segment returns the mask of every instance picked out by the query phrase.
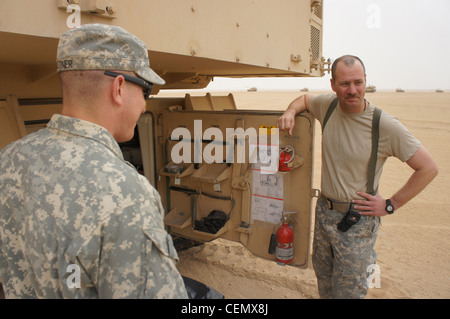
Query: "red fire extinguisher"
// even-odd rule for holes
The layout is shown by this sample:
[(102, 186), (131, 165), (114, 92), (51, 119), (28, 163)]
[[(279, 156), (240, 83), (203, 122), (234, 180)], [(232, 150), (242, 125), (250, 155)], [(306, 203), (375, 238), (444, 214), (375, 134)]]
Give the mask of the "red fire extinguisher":
[(286, 147), (282, 148), (280, 152), (279, 165), (279, 171), (286, 172), (290, 171), (292, 170), (292, 166), (291, 162), (293, 161), (294, 157), (294, 149), (292, 146), (288, 145)]
[(294, 233), (292, 227), (288, 224), (287, 218), (283, 218), (282, 226), (277, 230), (276, 237), (276, 258), (277, 264), (281, 265), (285, 265), (290, 263), (293, 259), (293, 251)]

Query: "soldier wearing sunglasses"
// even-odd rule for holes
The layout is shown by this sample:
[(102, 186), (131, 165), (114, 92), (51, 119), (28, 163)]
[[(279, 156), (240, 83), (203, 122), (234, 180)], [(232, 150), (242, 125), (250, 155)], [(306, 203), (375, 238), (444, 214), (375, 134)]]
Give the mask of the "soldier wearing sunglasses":
[(7, 298), (186, 298), (187, 294), (182, 278), (174, 265), (178, 257), (170, 235), (165, 231), (163, 221), (164, 212), (158, 192), (133, 166), (125, 161), (118, 143), (130, 140), (133, 136), (137, 120), (146, 109), (146, 101), (154, 84), (163, 85), (164, 81), (150, 68), (147, 49), (143, 42), (120, 27), (94, 24), (82, 26), (64, 33), (60, 39), (57, 56), (57, 67), (60, 77), (63, 100), (62, 112), (53, 116), (45, 129), (41, 130), (5, 147), (0, 154), (0, 275)]

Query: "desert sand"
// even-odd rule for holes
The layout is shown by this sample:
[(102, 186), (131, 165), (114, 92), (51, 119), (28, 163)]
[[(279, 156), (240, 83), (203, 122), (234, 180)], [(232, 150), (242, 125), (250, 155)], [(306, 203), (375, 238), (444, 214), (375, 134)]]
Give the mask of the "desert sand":
[[(395, 116), (415, 135), (432, 154), (439, 166), (439, 175), (425, 190), (391, 216), (383, 217), (376, 247), (381, 274), (381, 288), (373, 288), (369, 290), (368, 299), (390, 298), (401, 299), (450, 298), (450, 215), (447, 207), (450, 203), (450, 197), (447, 193), (450, 189), (450, 93), (422, 92), (411, 92), (397, 93), (393, 91), (369, 93), (365, 97), (378, 107)], [(280, 267), (274, 262), (257, 258), (239, 243), (218, 239), (217, 240), (179, 252), (180, 260), (177, 266), (181, 274), (204, 283), (222, 293), (226, 298), (249, 299), (312, 299), (319, 298), (316, 283), (315, 275), (311, 265), (306, 269), (298, 269), (290, 266)], [(303, 93), (299, 92), (235, 92), (234, 95), (238, 108), (284, 110), (293, 99)], [(406, 181), (412, 172), (407, 165), (394, 158), (390, 158), (386, 163), (380, 185), (380, 193), (385, 199), (397, 191)], [(320, 189), (320, 134), (318, 121), (316, 124), (314, 188)]]

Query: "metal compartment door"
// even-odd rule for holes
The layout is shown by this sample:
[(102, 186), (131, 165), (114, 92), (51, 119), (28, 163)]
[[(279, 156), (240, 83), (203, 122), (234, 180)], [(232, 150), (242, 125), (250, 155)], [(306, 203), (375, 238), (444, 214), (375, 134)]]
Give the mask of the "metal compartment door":
[(25, 126), (19, 110), (19, 106), (18, 101), (16, 96), (10, 95), (4, 100), (0, 100), (0, 125), (2, 128), (2, 133), (0, 137), (0, 149), (1, 149), (10, 143), (27, 135)]
[[(312, 216), (312, 189), (314, 120), (309, 114), (298, 115), (295, 128), (292, 136), (280, 131), (278, 137), (272, 138), (276, 131), (269, 129), (275, 127), (281, 112), (241, 111), (232, 110), (219, 112), (201, 111), (164, 111), (161, 115), (163, 160), (158, 170), (158, 186), (166, 212), (165, 223), (172, 234), (200, 241), (209, 241), (219, 237), (241, 243), (257, 256), (275, 261), (275, 255), (269, 253), (270, 238), (282, 216), (283, 212), (296, 212), (290, 214), (290, 223), (294, 232), (294, 256), (289, 265), (303, 268), (307, 267), (310, 243), (310, 231)], [(292, 159), (289, 164), (291, 171), (285, 172), (277, 172), (279, 151), (288, 145), (293, 148)], [(226, 223), (214, 233), (199, 229), (198, 224), (214, 222), (215, 213), (225, 217)], [(271, 146), (275, 146), (277, 150), (275, 168), (276, 172), (267, 172), (271, 161), (262, 163), (264, 155)], [(258, 162), (254, 160), (257, 153)], [(256, 132), (256, 140), (252, 133)]]

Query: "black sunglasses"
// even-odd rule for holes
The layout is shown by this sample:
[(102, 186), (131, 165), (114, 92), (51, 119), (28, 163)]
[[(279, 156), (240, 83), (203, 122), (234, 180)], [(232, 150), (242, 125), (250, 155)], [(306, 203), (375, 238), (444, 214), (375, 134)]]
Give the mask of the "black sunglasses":
[(126, 81), (131, 82), (138, 85), (142, 87), (144, 96), (145, 101), (146, 100), (150, 98), (150, 94), (153, 86), (153, 83), (148, 82), (140, 78), (127, 75), (119, 73), (117, 73), (109, 71), (105, 71), (105, 75), (113, 77), (122, 76), (123, 76)]

